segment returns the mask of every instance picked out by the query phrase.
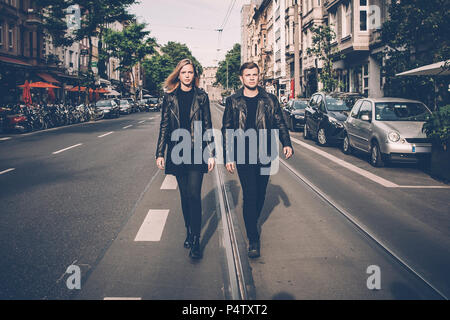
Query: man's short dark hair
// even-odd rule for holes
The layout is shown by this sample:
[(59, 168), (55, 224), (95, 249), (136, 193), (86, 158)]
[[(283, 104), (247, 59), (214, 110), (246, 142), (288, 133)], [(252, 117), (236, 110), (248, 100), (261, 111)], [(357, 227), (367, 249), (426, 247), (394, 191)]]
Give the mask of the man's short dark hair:
[(247, 62), (243, 64), (240, 68), (240, 75), (242, 76), (245, 69), (252, 69), (257, 68), (259, 74), (259, 71), (260, 73), (259, 67), (256, 63), (252, 62)]

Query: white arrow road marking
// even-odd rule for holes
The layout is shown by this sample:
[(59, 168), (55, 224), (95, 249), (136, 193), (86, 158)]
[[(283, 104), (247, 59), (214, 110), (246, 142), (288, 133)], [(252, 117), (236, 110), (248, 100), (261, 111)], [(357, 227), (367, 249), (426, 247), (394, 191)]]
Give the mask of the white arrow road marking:
[(115, 132), (108, 132), (108, 133), (98, 136), (98, 138), (101, 138), (109, 135)]
[(64, 149), (54, 152), (52, 153), (55, 155), (63, 152), (77, 147), (82, 145), (82, 143), (77, 144)]
[(154, 210), (150, 209), (147, 215), (136, 236), (134, 241), (156, 241), (154, 242), (160, 241), (162, 234), (168, 216), (169, 210)]
[(0, 175), (7, 173), (11, 171), (15, 170), (15, 168), (11, 168), (0, 172)]

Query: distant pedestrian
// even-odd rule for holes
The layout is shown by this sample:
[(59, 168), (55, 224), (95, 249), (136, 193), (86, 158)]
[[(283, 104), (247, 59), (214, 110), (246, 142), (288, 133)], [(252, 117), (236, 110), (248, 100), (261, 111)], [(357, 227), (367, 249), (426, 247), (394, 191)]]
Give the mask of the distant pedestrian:
[[(260, 256), (260, 236), (258, 232), (257, 225), (264, 203), (269, 174), (262, 174), (262, 167), (269, 166), (261, 161), (259, 153), (257, 161), (249, 161), (254, 152), (250, 152), (251, 144), (250, 140), (245, 141), (245, 155), (243, 163), (239, 159), (239, 154), (233, 154), (232, 150), (239, 152), (239, 146), (235, 146), (236, 140), (231, 142), (226, 133), (228, 129), (247, 131), (254, 129), (256, 133), (258, 147), (252, 150), (259, 150), (259, 134), (275, 129), (279, 130), (279, 137), (283, 146), (284, 155), (288, 160), (293, 153), (289, 132), (285, 123), (279, 103), (276, 97), (257, 85), (259, 80), (259, 66), (252, 62), (242, 64), (240, 71), (240, 77), (243, 87), (226, 99), (222, 130), (224, 156), (227, 172), (234, 173), (235, 165), (234, 159), (238, 160), (236, 166), (243, 192), (243, 214), (247, 236), (249, 242), (248, 253), (249, 258), (256, 258)], [(266, 148), (270, 153), (279, 151), (271, 149), (271, 140), (269, 135)]]
[[(208, 94), (198, 87), (199, 83), (199, 75), (191, 59), (182, 59), (166, 80), (165, 85), (166, 92), (162, 104), (160, 129), (156, 153), (156, 164), (161, 170), (165, 169), (165, 174), (175, 175), (180, 193), (182, 210), (187, 233), (184, 243), (184, 248), (190, 248), (189, 256), (194, 259), (202, 259), (202, 251), (200, 245), (201, 221), (202, 217), (201, 194), (203, 175), (213, 170), (215, 163), (215, 152), (214, 148), (209, 149), (209, 157), (206, 162), (203, 158), (203, 152), (208, 145), (202, 139), (206, 130), (212, 129), (210, 106)], [(173, 151), (175, 146), (182, 141), (172, 141), (172, 134), (175, 130), (182, 133), (188, 133), (190, 150), (183, 149), (179, 154)], [(194, 134), (194, 130), (200, 125), (202, 130), (201, 135)], [(193, 147), (200, 142), (201, 150)], [(195, 141), (199, 135), (202, 141)], [(165, 159), (165, 148), (167, 147), (167, 155)], [(201, 156), (201, 162), (195, 160)], [(184, 154), (186, 151), (191, 154)]]

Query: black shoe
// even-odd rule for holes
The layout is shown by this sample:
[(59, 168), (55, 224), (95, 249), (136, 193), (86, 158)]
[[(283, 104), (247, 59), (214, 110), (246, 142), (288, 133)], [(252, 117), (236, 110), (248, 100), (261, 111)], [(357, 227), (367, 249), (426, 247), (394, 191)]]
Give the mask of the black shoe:
[(250, 241), (248, 249), (248, 257), (253, 259), (256, 258), (260, 257), (260, 242), (258, 241)]
[(192, 239), (193, 236), (191, 232), (190, 231), (189, 229), (187, 232), (186, 240), (185, 238), (184, 244), (184, 248), (189, 248), (191, 247)]
[(194, 235), (193, 238), (191, 245), (191, 249), (189, 253), (189, 256), (193, 259), (200, 259), (202, 258), (202, 254), (200, 244), (200, 237)]

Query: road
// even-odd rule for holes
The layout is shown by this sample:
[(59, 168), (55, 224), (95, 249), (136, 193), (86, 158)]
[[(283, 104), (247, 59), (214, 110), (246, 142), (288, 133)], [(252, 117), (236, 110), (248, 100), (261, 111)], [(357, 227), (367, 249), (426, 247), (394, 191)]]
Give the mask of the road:
[[(281, 160), (278, 173), (270, 178), (265, 206), (261, 218), (262, 257), (251, 261), (246, 257), (245, 231), (242, 216), (242, 195), (237, 174), (230, 175), (220, 163), (214, 171), (205, 176), (202, 191), (203, 220), (202, 233), (203, 260), (192, 262), (182, 245), (185, 235), (178, 190), (174, 179), (156, 168), (154, 158), (160, 115), (156, 113), (138, 113), (123, 117), (27, 134), (0, 137), (0, 199), (1, 203), (0, 246), (3, 258), (0, 262), (0, 299), (211, 299), (215, 300), (242, 299), (439, 299), (450, 297), (449, 207), (450, 189), (413, 166), (396, 165), (385, 168), (372, 168), (362, 156), (347, 156), (335, 148), (321, 148), (303, 138), (301, 132), (291, 133), (295, 153), (293, 159)], [(67, 283), (71, 275), (65, 271), (73, 264), (81, 269), (81, 289), (69, 289)], [(370, 266), (379, 267), (382, 288), (369, 291)], [(212, 104), (213, 126), (220, 130), (223, 106)], [(236, 281), (236, 269), (241, 281)]]

